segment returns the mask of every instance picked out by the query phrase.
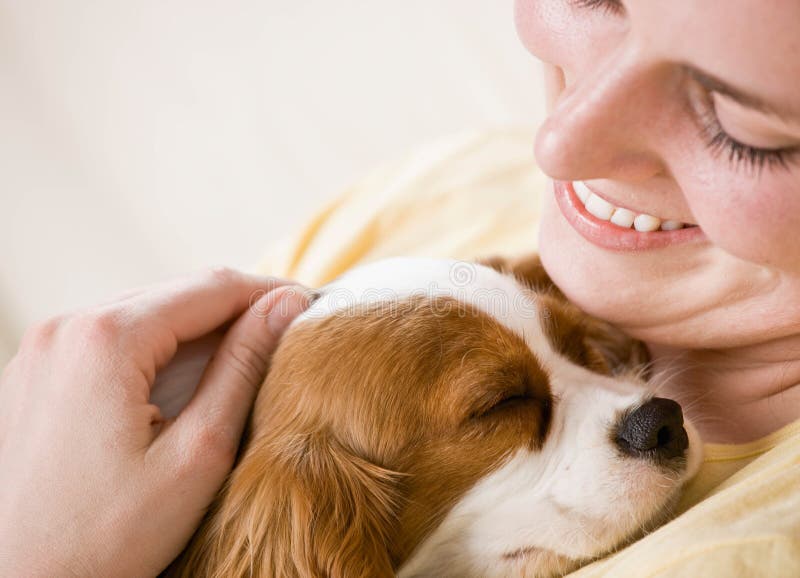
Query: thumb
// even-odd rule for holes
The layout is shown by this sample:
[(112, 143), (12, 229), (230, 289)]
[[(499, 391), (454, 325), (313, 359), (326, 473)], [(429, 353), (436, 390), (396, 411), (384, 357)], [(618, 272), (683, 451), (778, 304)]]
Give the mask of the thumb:
[(302, 286), (281, 286), (260, 297), (233, 325), (224, 338), (205, 370), (193, 398), (174, 423), (179, 439), (185, 441), (222, 446), (200, 448), (203, 454), (220, 449), (224, 455), (229, 455), (232, 461), (238, 447), (245, 423), (258, 391), (266, 375), (271, 357), (283, 332), (292, 320), (307, 307), (311, 291)]

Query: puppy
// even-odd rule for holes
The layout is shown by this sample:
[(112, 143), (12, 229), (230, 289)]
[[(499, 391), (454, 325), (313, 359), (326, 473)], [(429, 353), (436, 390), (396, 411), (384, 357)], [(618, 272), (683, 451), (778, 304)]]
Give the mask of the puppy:
[(319, 298), (285, 332), (255, 405), (237, 465), (172, 574), (187, 577), (456, 577), (547, 576), (563, 573), (616, 548), (664, 518), (684, 482), (699, 467), (699, 441), (674, 401), (654, 397), (633, 368), (646, 360), (644, 346), (577, 310), (552, 286), (536, 257), (515, 263), (493, 260), (482, 265), (443, 260), (391, 259), (358, 267), (321, 289)]

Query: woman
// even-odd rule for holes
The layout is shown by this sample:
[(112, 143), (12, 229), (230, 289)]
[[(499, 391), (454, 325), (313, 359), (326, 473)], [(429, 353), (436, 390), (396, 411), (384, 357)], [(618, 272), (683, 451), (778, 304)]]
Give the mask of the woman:
[[(537, 163), (555, 181), (545, 189), (539, 248), (550, 275), (574, 302), (649, 343), (656, 370), (667, 374), (662, 393), (680, 400), (709, 443), (707, 462), (688, 490), (676, 520), (613, 556), (578, 571), (578, 575), (772, 576), (800, 574), (800, 323), (800, 34), (800, 4), (791, 2), (603, 0), (517, 0), (516, 17), (521, 40), (545, 64), (550, 113), (536, 140)], [(157, 573), (181, 550), (230, 467), (244, 419), (266, 368), (261, 362), (290, 318), (305, 305), (301, 296), (270, 281), (225, 272), (137, 293), (89, 312), (52, 321), (31, 331), (0, 381), (0, 575), (140, 575)], [(445, 143), (435, 151), (451, 164), (403, 172), (403, 186), (379, 187), (375, 175), (314, 221), (283, 265), (274, 260), (271, 270), (322, 281), (357, 260), (387, 253), (474, 254), (536, 247), (525, 235), (539, 213), (513, 191), (529, 191), (539, 177), (509, 159), (511, 137), (487, 144), (479, 139)], [(176, 420), (164, 420), (147, 402), (154, 376), (180, 345), (237, 318), (201, 380), (196, 396)], [(254, 315), (242, 313), (257, 290), (266, 291)], [(476, 162), (497, 161), (482, 174), (475, 171)], [(434, 204), (425, 194), (448, 190)]]

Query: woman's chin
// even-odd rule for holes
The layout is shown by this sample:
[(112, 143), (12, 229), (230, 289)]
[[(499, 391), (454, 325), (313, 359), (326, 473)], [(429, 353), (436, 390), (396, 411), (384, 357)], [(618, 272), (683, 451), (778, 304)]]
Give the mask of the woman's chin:
[[(618, 325), (633, 336), (646, 341), (653, 340), (660, 341), (672, 335), (676, 320), (691, 317), (684, 289), (676, 280), (687, 274), (687, 268), (692, 269), (684, 250), (663, 249), (656, 251), (618, 252), (595, 246), (578, 233), (565, 218), (552, 196), (548, 195), (544, 201), (539, 240), (539, 252), (544, 266), (553, 281), (571, 301), (590, 314)], [(653, 303), (663, 303), (661, 307), (654, 307)]]
[(589, 313), (615, 323), (625, 322), (631, 307), (631, 302), (636, 300), (636, 283), (631, 283), (631, 274), (641, 280), (641, 271), (637, 272), (626, 260), (625, 256), (593, 246), (574, 230), (560, 211), (552, 197), (548, 195), (544, 202), (539, 237), (539, 251), (544, 267), (553, 281), (570, 300)]

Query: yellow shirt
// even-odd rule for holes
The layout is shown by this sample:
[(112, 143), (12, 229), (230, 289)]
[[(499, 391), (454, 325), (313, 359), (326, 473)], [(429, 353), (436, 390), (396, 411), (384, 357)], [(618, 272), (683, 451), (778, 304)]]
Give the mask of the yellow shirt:
[[(448, 257), (469, 260), (480, 256), (526, 254), (535, 250), (538, 236), (539, 198), (546, 180), (532, 163), (532, 134), (524, 130), (460, 134), (414, 151), (403, 158), (379, 168), (318, 212), (296, 236), (271, 249), (260, 268), (262, 272), (293, 278), (310, 286), (319, 286), (358, 263), (394, 255)], [(572, 573), (571, 577), (747, 577), (800, 577), (800, 420), (764, 438), (744, 445), (706, 444), (704, 462), (698, 475), (688, 485), (675, 519), (625, 549)]]

